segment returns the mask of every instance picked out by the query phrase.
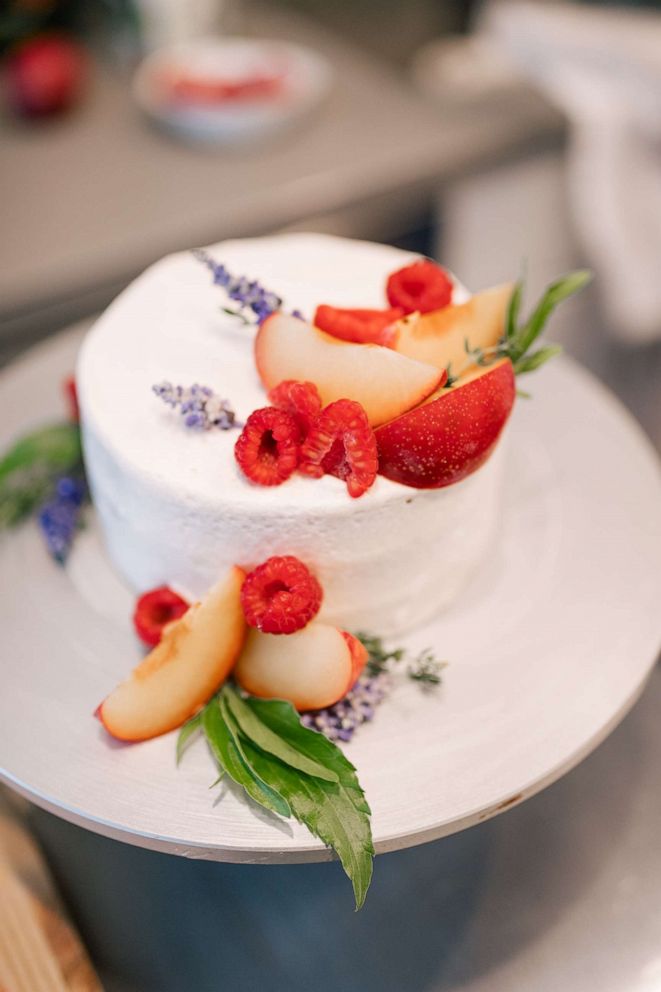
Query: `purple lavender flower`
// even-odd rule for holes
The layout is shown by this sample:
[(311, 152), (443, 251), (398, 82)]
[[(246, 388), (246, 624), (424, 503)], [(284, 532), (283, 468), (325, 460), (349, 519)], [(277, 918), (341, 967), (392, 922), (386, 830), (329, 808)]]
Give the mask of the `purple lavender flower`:
[[(255, 280), (250, 280), (244, 276), (237, 277), (232, 275), (223, 264), (215, 262), (208, 252), (203, 249), (194, 249), (193, 256), (211, 271), (214, 284), (223, 288), (231, 300), (239, 304), (238, 310), (229, 312), (249, 322), (246, 311), (252, 311), (257, 323), (261, 323), (272, 313), (280, 309), (283, 301), (278, 295), (264, 288)], [(294, 311), (294, 316), (302, 317), (299, 311)]]
[(362, 674), (348, 694), (332, 706), (324, 709), (303, 714), (301, 720), (304, 726), (322, 733), (331, 740), (346, 742), (350, 741), (358, 727), (372, 719), (377, 706), (384, 699), (390, 688), (390, 677), (385, 671), (376, 675)]
[(87, 494), (85, 484), (82, 480), (67, 476), (63, 476), (57, 481), (53, 497), (41, 507), (37, 519), (49, 553), (59, 564), (64, 564), (69, 554), (76, 533), (79, 528), (82, 508)]
[(153, 392), (174, 409), (179, 408), (179, 413), (186, 427), (201, 430), (216, 428), (227, 430), (238, 425), (235, 418), (235, 414), (228, 401), (219, 397), (208, 387), (197, 384), (187, 387), (174, 385), (167, 380), (153, 386)]

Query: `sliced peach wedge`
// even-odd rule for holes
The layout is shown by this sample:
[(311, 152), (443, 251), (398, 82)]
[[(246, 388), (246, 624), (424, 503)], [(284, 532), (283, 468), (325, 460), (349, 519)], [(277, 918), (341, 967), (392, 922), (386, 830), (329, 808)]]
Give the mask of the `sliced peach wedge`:
[(421, 405), (375, 431), (379, 458), (379, 473), (387, 478), (415, 488), (441, 488), (457, 482), (471, 474), (485, 462), (493, 450), (507, 421), (514, 403), (516, 391), (513, 367), (509, 359), (504, 358), (485, 368), (475, 367), (452, 387), (441, 389)]
[(397, 322), (391, 330), (387, 344), (401, 355), (442, 368), (450, 366), (453, 375), (458, 376), (473, 363), (466, 351), (466, 341), (470, 348), (490, 349), (504, 336), (507, 308), (515, 286), (508, 283), (476, 294), (463, 304), (448, 306), (442, 309), (423, 314), (414, 314)]
[(128, 680), (120, 684), (100, 705), (96, 714), (111, 735), (123, 741), (145, 740), (175, 729), (204, 705), (230, 673), (239, 655), (245, 639), (246, 625), (240, 602), (240, 591), (245, 575), (242, 569), (233, 566), (226, 576), (209, 591), (202, 601), (191, 606), (183, 616), (166, 627), (162, 640), (133, 670)]
[(367, 650), (355, 637), (323, 622), (312, 621), (303, 629), (290, 635), (265, 634), (253, 629), (249, 632), (245, 646), (234, 671), (234, 676), (243, 689), (256, 696), (289, 700), (299, 711), (317, 709), (332, 705), (344, 696), (354, 684), (367, 661)]
[(338, 399), (352, 399), (363, 405), (372, 426), (387, 422), (420, 403), (437, 388), (441, 380), (442, 369), (399, 354), (388, 348), (373, 344), (359, 344), (343, 341), (316, 328), (298, 318), (276, 312), (261, 324), (255, 342), (255, 358), (258, 372), (267, 391), (285, 380), (313, 381), (317, 386), (324, 406)]

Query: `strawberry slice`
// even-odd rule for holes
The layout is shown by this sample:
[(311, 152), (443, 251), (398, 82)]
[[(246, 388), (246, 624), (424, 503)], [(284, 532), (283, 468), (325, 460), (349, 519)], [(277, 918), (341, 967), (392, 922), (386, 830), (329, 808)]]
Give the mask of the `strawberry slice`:
[(374, 309), (339, 308), (327, 305), (318, 305), (314, 318), (314, 326), (342, 340), (358, 343), (366, 343), (387, 344), (389, 326), (405, 315), (400, 306), (382, 310)]

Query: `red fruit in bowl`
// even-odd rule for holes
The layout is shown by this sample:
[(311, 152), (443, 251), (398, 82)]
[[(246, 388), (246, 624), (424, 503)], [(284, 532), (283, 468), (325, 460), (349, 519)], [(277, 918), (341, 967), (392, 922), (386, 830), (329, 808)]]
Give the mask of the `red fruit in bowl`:
[(514, 403), (516, 391), (513, 368), (509, 359), (502, 359), (491, 366), (473, 371), (451, 388), (436, 392), (426, 403), (375, 430), (379, 459), (379, 473), (390, 479), (415, 488), (441, 488), (459, 481), (478, 469), (491, 454), (506, 423)]
[(386, 292), (391, 307), (400, 307), (406, 313), (417, 311), (424, 313), (443, 308), (452, 302), (453, 284), (447, 272), (439, 265), (429, 259), (421, 259), (391, 274), (387, 281)]
[(52, 34), (44, 34), (29, 39), (18, 46), (8, 57), (6, 71), (7, 86), (10, 103), (17, 112), (28, 117), (46, 116), (64, 111), (76, 101), (80, 93), (86, 70), (86, 56), (81, 47), (75, 42), (63, 36)]

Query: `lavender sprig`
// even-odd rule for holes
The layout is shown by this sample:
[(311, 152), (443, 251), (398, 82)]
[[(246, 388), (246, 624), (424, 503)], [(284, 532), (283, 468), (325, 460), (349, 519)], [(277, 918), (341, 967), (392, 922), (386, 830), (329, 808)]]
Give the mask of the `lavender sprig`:
[(152, 387), (154, 393), (174, 409), (179, 408), (179, 413), (186, 427), (201, 430), (216, 428), (227, 430), (238, 425), (236, 421), (235, 413), (228, 401), (219, 397), (208, 387), (197, 384), (187, 387), (175, 385), (165, 380)]
[(211, 271), (214, 284), (223, 288), (231, 300), (239, 303), (239, 309), (235, 311), (225, 311), (241, 317), (249, 323), (245, 311), (251, 311), (255, 318), (257, 323), (261, 322), (273, 312), (280, 309), (283, 301), (278, 295), (266, 289), (256, 280), (251, 280), (244, 276), (233, 276), (222, 263), (217, 263), (204, 249), (194, 249), (193, 256)]
[(37, 519), (49, 553), (60, 565), (65, 563), (72, 547), (73, 541), (81, 523), (81, 512), (87, 493), (85, 483), (80, 479), (64, 475), (57, 481), (54, 494), (50, 500), (43, 505), (39, 511)]
[(360, 725), (373, 719), (376, 706), (385, 698), (390, 687), (390, 678), (386, 672), (373, 676), (363, 672), (353, 687), (345, 697), (330, 707), (321, 710), (302, 714), (301, 721), (307, 728), (321, 732), (332, 741), (349, 742)]

